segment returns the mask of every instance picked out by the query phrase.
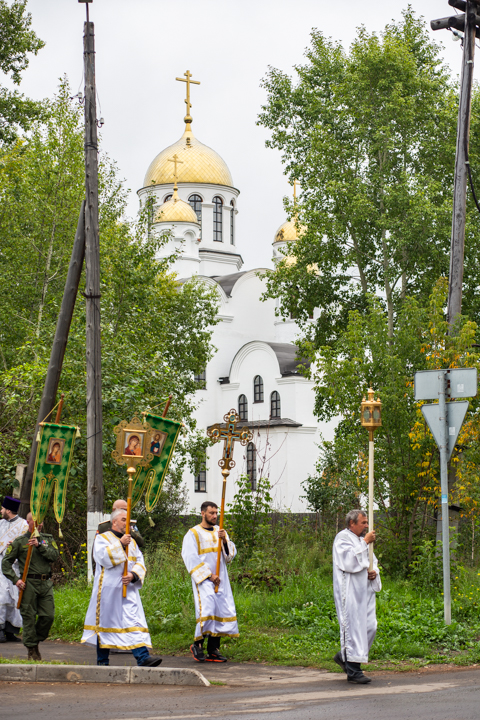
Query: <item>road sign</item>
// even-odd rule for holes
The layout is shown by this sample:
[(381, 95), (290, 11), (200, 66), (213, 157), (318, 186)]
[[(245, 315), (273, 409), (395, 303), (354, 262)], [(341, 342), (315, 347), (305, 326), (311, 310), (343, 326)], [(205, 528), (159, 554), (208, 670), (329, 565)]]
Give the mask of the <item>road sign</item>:
[[(469, 405), (468, 401), (459, 401), (455, 402), (446, 403), (447, 427), (447, 460), (449, 460), (454, 448)], [(444, 418), (440, 418), (439, 408), (439, 404), (425, 404), (421, 409), (436, 442), (439, 447), (442, 443), (442, 435)]]
[(439, 370), (419, 371), (415, 373), (414, 382), (414, 396), (416, 401), (439, 398), (439, 374), (446, 375), (447, 385), (446, 393), (449, 398), (463, 398), (476, 396), (477, 392), (477, 368), (456, 368), (447, 370), (443, 369)]

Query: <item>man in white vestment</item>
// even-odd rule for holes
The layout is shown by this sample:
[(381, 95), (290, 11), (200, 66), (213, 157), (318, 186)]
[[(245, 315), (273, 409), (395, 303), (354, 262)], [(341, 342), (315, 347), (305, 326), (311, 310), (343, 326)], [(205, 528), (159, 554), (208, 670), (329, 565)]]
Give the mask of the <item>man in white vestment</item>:
[(346, 517), (346, 529), (337, 534), (333, 547), (333, 574), (334, 596), (340, 630), (341, 651), (337, 653), (333, 659), (347, 674), (348, 681), (363, 684), (370, 683), (371, 679), (365, 676), (361, 668), (361, 663), (367, 663), (369, 651), (374, 640), (377, 628), (376, 613), (376, 593), (382, 589), (377, 560), (373, 555), (373, 570), (369, 572), (369, 544), (375, 541), (375, 531), (368, 532), (368, 520), (365, 512), (361, 510), (351, 510)]
[[(93, 550), (93, 554), (96, 565), (93, 589), (85, 620), (83, 636), (81, 642), (97, 646), (97, 665), (109, 665), (109, 657), (110, 649), (131, 650), (139, 666), (156, 667), (163, 661), (160, 657), (150, 656), (151, 641), (139, 593), (146, 573), (142, 552), (133, 538), (125, 533), (127, 512), (122, 509), (117, 509), (111, 515), (111, 530), (96, 536)], [(123, 576), (125, 562), (128, 557), (128, 574)], [(124, 599), (122, 590), (125, 584), (127, 588), (127, 593)]]
[[(16, 635), (22, 626), (22, 617), (17, 607), (19, 589), (13, 583), (2, 574), (1, 565), (7, 547), (12, 543), (14, 539), (24, 534), (29, 529), (26, 520), (18, 516), (18, 509), (21, 501), (7, 495), (2, 501), (0, 527), (0, 643), (9, 642), (22, 642)], [(17, 575), (19, 574), (17, 561), (13, 567)]]
[[(235, 558), (236, 548), (224, 529), (220, 530), (217, 524), (218, 507), (214, 502), (206, 501), (201, 505), (202, 522), (188, 531), (183, 540), (182, 557), (191, 576), (195, 607), (196, 625), (194, 643), (190, 648), (196, 662), (226, 662), (227, 658), (220, 654), (220, 645), (221, 637), (239, 637), (235, 605), (226, 566)], [(217, 554), (219, 539), (222, 543), (220, 570), (219, 575), (216, 574)], [(204, 652), (203, 643), (205, 637), (208, 637), (206, 657)], [(214, 593), (217, 586), (218, 592)]]

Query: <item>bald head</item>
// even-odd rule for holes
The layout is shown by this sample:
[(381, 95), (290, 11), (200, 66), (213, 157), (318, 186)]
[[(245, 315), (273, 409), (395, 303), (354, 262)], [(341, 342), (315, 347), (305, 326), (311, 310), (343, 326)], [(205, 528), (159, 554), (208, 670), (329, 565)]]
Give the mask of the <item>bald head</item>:
[(116, 510), (120, 509), (123, 510), (127, 510), (127, 503), (125, 500), (121, 499), (117, 499), (113, 504), (112, 509), (112, 513)]

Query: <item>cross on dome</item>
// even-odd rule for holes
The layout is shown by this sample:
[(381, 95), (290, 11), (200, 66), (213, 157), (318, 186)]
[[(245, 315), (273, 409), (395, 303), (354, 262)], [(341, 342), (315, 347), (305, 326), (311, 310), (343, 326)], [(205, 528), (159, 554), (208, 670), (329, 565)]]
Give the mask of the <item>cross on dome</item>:
[(192, 75), (188, 69), (184, 74), (185, 78), (181, 78), (177, 77), (176, 80), (186, 83), (186, 97), (185, 101), (187, 108), (187, 113), (184, 119), (185, 123), (188, 125), (192, 123), (192, 118), (190, 112), (192, 106), (190, 100), (190, 85), (195, 84), (199, 85), (202, 84), (198, 81), (191, 80)]

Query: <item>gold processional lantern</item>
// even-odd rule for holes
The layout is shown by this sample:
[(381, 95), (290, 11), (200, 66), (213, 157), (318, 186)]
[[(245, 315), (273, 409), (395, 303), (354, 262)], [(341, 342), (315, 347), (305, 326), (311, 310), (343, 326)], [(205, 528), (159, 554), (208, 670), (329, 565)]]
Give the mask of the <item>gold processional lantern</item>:
[[(361, 423), (369, 432), (369, 507), (368, 512), (369, 526), (369, 530), (374, 530), (374, 516), (373, 512), (374, 496), (374, 433), (377, 428), (381, 427), (382, 423), (381, 412), (382, 404), (379, 398), (374, 399), (375, 394), (373, 389), (369, 388), (367, 401), (364, 396), (361, 405)], [(373, 568), (373, 543), (369, 543), (370, 572)]]

